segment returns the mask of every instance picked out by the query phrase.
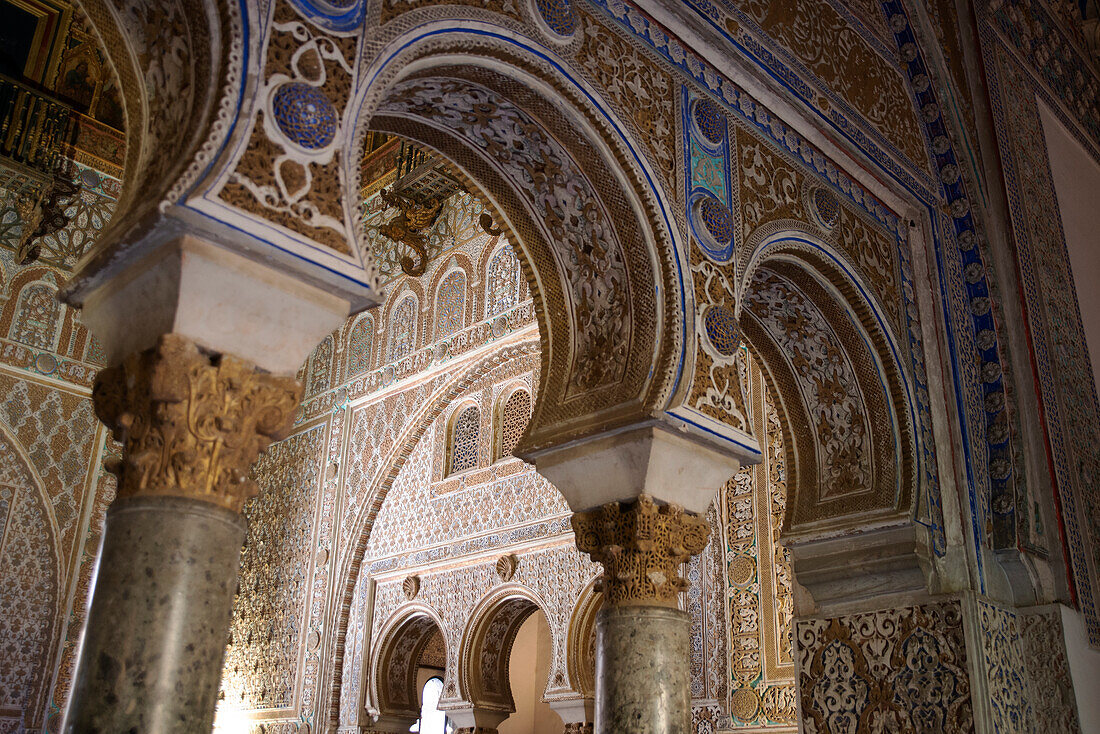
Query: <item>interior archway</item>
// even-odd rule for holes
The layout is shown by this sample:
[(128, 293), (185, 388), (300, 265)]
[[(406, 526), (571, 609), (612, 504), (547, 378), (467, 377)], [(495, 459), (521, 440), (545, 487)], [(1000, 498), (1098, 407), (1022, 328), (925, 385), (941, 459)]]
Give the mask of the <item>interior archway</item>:
[[(464, 634), (459, 664), (459, 693), (463, 704), (472, 704), (475, 708), (500, 712), (509, 716), (517, 712), (517, 707), (512, 684), (511, 665), (513, 658), (512, 651), (520, 631), (531, 618), (541, 614), (545, 620), (539, 600), (529, 591), (521, 586), (509, 585), (498, 590), (482, 601), (472, 615)], [(538, 700), (548, 684), (544, 675), (543, 680), (536, 682), (533, 693)], [(526, 699), (523, 703), (525, 714), (532, 701)], [(529, 697), (533, 692), (524, 690), (525, 697)]]
[(377, 81), (363, 96), (359, 138), (369, 129), (399, 135), (440, 153), (484, 192), (496, 224), (510, 231), (536, 304), (542, 342), (543, 378), (529, 429), (519, 448), (521, 455), (632, 422), (670, 400), (683, 324), (682, 287), (671, 219), (621, 130), (614, 127), (608, 114), (583, 106), (576, 81), (559, 79), (560, 87), (546, 91), (545, 75), (527, 71), (536, 62), (527, 51), (500, 40), (491, 53), (470, 54), (471, 39), (452, 29), (423, 38), (403, 38), (401, 48), (376, 74)]
[[(379, 724), (408, 728), (419, 719), (421, 710), (420, 694), (426, 677), (422, 669), (428, 668), (441, 674), (446, 666), (445, 652), (446, 647), (440, 622), (432, 611), (422, 605), (411, 605), (396, 613), (384, 626), (380, 635), (380, 641), (372, 658), (370, 678), (370, 704), (377, 712)], [(444, 660), (440, 666), (440, 651)]]
[[(741, 322), (744, 336), (763, 368), (783, 426), (788, 468), (788, 493), (783, 543), (792, 550), (797, 578), (821, 601), (839, 592), (829, 591), (844, 574), (835, 564), (852, 550), (835, 547), (829, 539), (837, 533), (861, 528), (869, 555), (871, 547), (891, 547), (876, 563), (902, 575), (906, 588), (921, 589), (928, 583), (920, 567), (930, 551), (931, 539), (915, 523), (920, 481), (910, 388), (887, 321), (856, 278), (841, 267), (841, 260), (823, 245), (801, 237), (775, 238), (747, 271), (741, 308)], [(823, 562), (820, 553), (834, 558)]]

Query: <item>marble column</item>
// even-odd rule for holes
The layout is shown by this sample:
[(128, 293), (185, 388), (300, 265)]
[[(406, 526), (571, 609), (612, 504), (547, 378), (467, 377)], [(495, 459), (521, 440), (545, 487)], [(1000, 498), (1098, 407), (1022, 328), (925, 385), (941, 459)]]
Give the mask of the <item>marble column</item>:
[(678, 574), (684, 562), (705, 548), (709, 527), (703, 519), (674, 504), (660, 505), (644, 493), (634, 502), (612, 502), (592, 511), (574, 513), (572, 521), (578, 548), (604, 566), (600, 584), (605, 604), (597, 617), (595, 734), (688, 734), (691, 717), (690, 680), (690, 617), (677, 608), (679, 593), (687, 588), (687, 581)]
[(99, 569), (66, 725), (68, 732), (144, 732), (210, 731), (212, 727), (245, 527), (240, 508), (257, 491), (247, 476), (252, 463), (269, 444), (285, 435), (300, 399), (300, 388), (294, 378), (269, 376), (244, 360), (205, 351), (180, 335), (161, 335), (155, 346), (99, 373), (93, 395), (97, 414), (123, 446), (123, 459), (110, 469), (118, 478), (117, 497), (108, 512)]

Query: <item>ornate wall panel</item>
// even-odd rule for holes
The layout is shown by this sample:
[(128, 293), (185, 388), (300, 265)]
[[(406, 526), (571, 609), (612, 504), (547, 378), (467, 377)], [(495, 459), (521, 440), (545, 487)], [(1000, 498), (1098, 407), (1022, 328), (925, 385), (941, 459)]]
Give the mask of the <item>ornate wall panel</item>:
[(63, 274), (48, 266), (16, 266), (9, 251), (0, 250), (0, 395), (4, 404), (0, 411), (0, 553), (0, 635), (0, 675), (10, 676), (0, 684), (6, 698), (0, 702), (0, 727), (58, 727), (71, 680), (75, 648), (81, 629), (106, 504), (113, 495), (114, 480), (101, 467), (105, 435), (94, 414), (89, 396), (97, 366), (83, 361), (90, 337), (73, 310), (52, 300)]
[(794, 658), (792, 573), (788, 551), (778, 543), (787, 500), (786, 456), (782, 426), (758, 363), (749, 356), (743, 375), (754, 435), (760, 436), (763, 463), (743, 468), (721, 489), (718, 499), (721, 515), (721, 535), (725, 552), (725, 602), (728, 612), (729, 668), (729, 713), (732, 727), (791, 727), (797, 724)]
[(62, 570), (55, 523), (48, 508), (48, 499), (35, 471), (26, 463), (20, 446), (0, 428), (0, 566), (5, 574), (0, 589), (0, 692), (0, 731), (19, 732), (24, 722), (39, 720), (50, 681), (56, 633), (62, 614)]
[[(993, 15), (985, 18), (982, 37), (983, 51), (991, 62), (990, 93), (995, 115), (1022, 291), (1027, 311), (1054, 483), (1061, 502), (1060, 522), (1067, 537), (1068, 562), (1093, 646), (1100, 646), (1100, 611), (1096, 605), (1100, 578), (1100, 491), (1092, 478), (1100, 475), (1100, 452), (1096, 449), (1100, 430), (1100, 412), (1081, 323), (1049, 163), (1042, 147), (1019, 142), (1045, 140), (1036, 100), (1042, 98), (1072, 131), (1079, 123), (1094, 136), (1091, 141), (1076, 133), (1088, 151), (1100, 158), (1095, 129), (1089, 127), (1089, 115), (1095, 114), (1096, 105), (1081, 107), (1079, 98), (1052, 69), (1073, 63), (1069, 49), (1052, 42), (1060, 57), (1057, 64), (1040, 65), (1038, 82), (1012, 51), (1041, 43), (1041, 38), (1059, 33), (1049, 26), (1049, 17), (1036, 8), (1035, 39), (1016, 26), (1026, 6), (1012, 4), (990, 6)], [(1041, 518), (1034, 514), (1045, 499), (1029, 496), (1027, 487), (1020, 487), (1020, 497), (993, 503), (994, 540), (1004, 544), (1018, 543), (1042, 555), (1056, 550), (1055, 541), (1043, 532)], [(1096, 78), (1082, 72), (1077, 82), (1096, 84)], [(1064, 115), (1065, 104), (1077, 118)]]
[(799, 665), (802, 725), (807, 734), (831, 732), (884, 731), (911, 732), (938, 731), (973, 732), (971, 686), (962, 605), (957, 600), (831, 618), (796, 622)]
[(271, 99), (257, 115), (245, 153), (218, 195), (228, 204), (284, 227), (306, 239), (346, 255), (353, 253), (348, 239), (338, 152), (332, 152), (343, 112), (350, 98), (354, 76), (356, 38), (331, 34), (303, 20), (287, 0), (275, 0), (264, 66), (264, 87)]
[(676, 86), (672, 75), (660, 66), (643, 50), (617, 34), (595, 16), (580, 12), (583, 39), (574, 61), (590, 78), (594, 80), (634, 123), (639, 139), (643, 141), (666, 190), (674, 195), (677, 190), (677, 122), (678, 118)]
[(1064, 732), (1068, 734), (1077, 734), (1081, 731), (1077, 710), (1077, 703), (1068, 663), (1061, 613), (1058, 607), (1042, 608), (1027, 610), (1017, 616), (1017, 623), (1021, 639), (1022, 653), (1029, 674), (1031, 690), (1030, 700), (1034, 714), (1035, 730), (1039, 732)]
[(251, 709), (295, 709), (300, 649), (306, 644), (306, 607), (315, 527), (326, 436), (325, 425), (319, 425), (273, 445), (258, 461), (252, 471), (261, 491), (244, 509), (250, 527), (241, 557), (240, 591), (235, 602), (222, 684), (223, 706), (234, 708), (246, 706)]
[[(894, 65), (893, 49), (879, 36), (869, 33), (849, 16), (824, 0), (812, 2), (753, 2), (738, 4), (725, 0), (696, 0), (692, 4), (741, 51), (751, 54), (773, 69), (785, 73), (784, 63), (801, 70), (807, 81), (785, 74), (787, 84), (802, 96), (812, 98), (807, 89), (810, 85), (817, 86), (839, 107), (846, 107), (867, 121), (898, 151), (921, 168), (927, 159), (916, 114), (902, 76)], [(881, 27), (880, 11), (872, 5), (859, 19)], [(778, 44), (778, 54), (772, 55), (764, 45)]]
[(994, 731), (1000, 732), (1029, 731), (1034, 717), (1029, 687), (1029, 681), (1020, 638), (1019, 619), (1017, 612), (983, 600), (977, 600), (977, 609), (982, 635), (982, 651), (984, 655), (986, 682), (988, 686)]

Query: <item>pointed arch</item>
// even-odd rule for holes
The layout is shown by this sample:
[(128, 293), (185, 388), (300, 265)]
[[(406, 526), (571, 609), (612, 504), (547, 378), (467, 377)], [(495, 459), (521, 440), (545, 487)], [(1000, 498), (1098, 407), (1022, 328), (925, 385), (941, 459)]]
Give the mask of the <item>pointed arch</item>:
[(524, 283), (520, 262), (509, 243), (505, 241), (492, 251), (484, 269), (484, 318), (489, 319), (514, 307), (520, 302)]
[(465, 326), (468, 306), (468, 280), (465, 271), (455, 266), (444, 274), (436, 290), (434, 308), (434, 339), (440, 340), (457, 332)]
[(400, 298), (390, 313), (386, 331), (389, 334), (385, 362), (395, 362), (411, 354), (418, 347), (418, 336), (420, 316), (419, 300), (414, 293), (410, 292)]
[(530, 420), (532, 402), (530, 393), (524, 383), (508, 386), (497, 401), (494, 420), (494, 435), (493, 458), (496, 461), (512, 456)]

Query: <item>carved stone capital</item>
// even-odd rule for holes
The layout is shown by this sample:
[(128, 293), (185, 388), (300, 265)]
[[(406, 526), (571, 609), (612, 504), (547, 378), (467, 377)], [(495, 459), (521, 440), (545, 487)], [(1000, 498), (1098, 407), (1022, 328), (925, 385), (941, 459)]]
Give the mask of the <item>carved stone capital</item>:
[(598, 584), (606, 606), (628, 605), (676, 607), (679, 593), (688, 587), (688, 582), (679, 575), (680, 566), (692, 556), (702, 552), (706, 545), (709, 527), (703, 519), (673, 504), (658, 506), (652, 498), (644, 494), (631, 504), (612, 502), (592, 511), (575, 513), (572, 518), (577, 547), (603, 566), (604, 572)]
[(293, 378), (272, 376), (233, 356), (207, 353), (180, 335), (162, 335), (153, 348), (131, 355), (120, 364), (99, 372), (92, 395), (97, 414), (124, 447), (122, 461), (108, 467), (118, 478), (118, 497), (144, 496), (175, 496), (202, 500), (237, 512), (257, 491), (248, 474), (252, 463), (270, 443), (286, 436), (301, 395), (301, 387)]
[(563, 734), (593, 734), (594, 728), (592, 722), (574, 722), (565, 724)]

